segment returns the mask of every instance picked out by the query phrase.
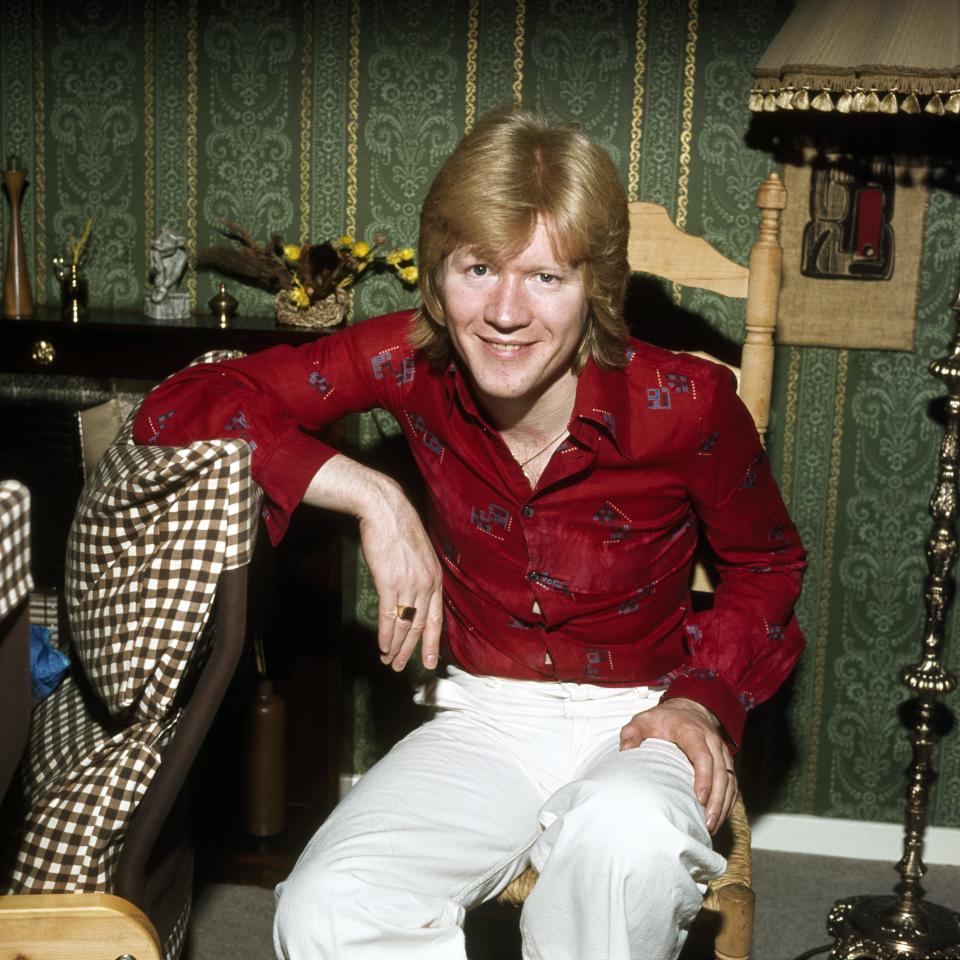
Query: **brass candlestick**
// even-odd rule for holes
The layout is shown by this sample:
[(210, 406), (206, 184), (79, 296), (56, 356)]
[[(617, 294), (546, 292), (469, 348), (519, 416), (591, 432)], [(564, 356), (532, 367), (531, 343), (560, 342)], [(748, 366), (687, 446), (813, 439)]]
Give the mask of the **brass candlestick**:
[(26, 176), (17, 157), (11, 156), (8, 160), (7, 168), (1, 172), (10, 207), (11, 215), (1, 312), (3, 318), (29, 318), (33, 316), (33, 307), (24, 249), (21, 214), (21, 200), (26, 182)]
[(921, 661), (903, 671), (902, 680), (916, 696), (918, 708), (910, 736), (913, 752), (906, 793), (904, 853), (896, 868), (902, 878), (893, 895), (856, 897), (836, 902), (828, 918), (828, 931), (835, 940), (830, 960), (960, 960), (960, 914), (925, 900), (921, 880), (926, 870), (921, 857), (931, 783), (935, 777), (931, 759), (936, 740), (934, 717), (937, 699), (957, 688), (957, 677), (942, 666), (941, 657), (946, 616), (950, 601), (949, 581), (959, 548), (955, 531), (960, 460), (960, 295), (952, 308), (957, 314), (957, 327), (948, 356), (930, 363), (930, 372), (947, 384), (947, 421), (939, 453), (939, 473), (929, 506), (934, 523), (926, 545), (928, 572), (925, 595), (926, 618)]

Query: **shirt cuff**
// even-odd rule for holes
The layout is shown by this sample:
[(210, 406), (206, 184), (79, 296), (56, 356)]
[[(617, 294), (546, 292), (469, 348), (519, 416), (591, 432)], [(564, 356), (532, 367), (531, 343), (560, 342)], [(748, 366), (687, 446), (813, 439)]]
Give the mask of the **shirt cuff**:
[(746, 710), (733, 688), (724, 680), (719, 677), (709, 679), (691, 676), (684, 676), (672, 681), (662, 699), (685, 698), (695, 701), (708, 708), (718, 719), (722, 727), (722, 732), (735, 749), (738, 749), (742, 739), (746, 716)]
[(258, 465), (254, 463), (254, 478), (263, 490), (267, 501), (262, 513), (271, 543), (275, 545), (280, 541), (288, 528), (293, 511), (298, 506), (315, 474), (337, 451), (323, 442), (300, 431), (294, 431), (278, 443), (265, 463)]

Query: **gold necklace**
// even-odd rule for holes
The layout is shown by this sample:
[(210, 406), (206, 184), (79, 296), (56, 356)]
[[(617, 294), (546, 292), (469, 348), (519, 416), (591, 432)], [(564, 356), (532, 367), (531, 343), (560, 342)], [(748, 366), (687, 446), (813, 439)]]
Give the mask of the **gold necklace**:
[(525, 468), (527, 465), (540, 456), (560, 440), (567, 435), (568, 431), (566, 428), (564, 430), (536, 452), (522, 462), (518, 461), (518, 465), (526, 477), (527, 475)]

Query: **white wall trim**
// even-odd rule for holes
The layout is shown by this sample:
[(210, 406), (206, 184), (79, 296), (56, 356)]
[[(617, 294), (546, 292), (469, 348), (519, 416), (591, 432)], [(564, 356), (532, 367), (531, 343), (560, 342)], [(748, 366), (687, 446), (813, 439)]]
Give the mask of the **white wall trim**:
[[(758, 849), (895, 862), (902, 856), (904, 831), (903, 823), (883, 823), (790, 814), (766, 814), (757, 817), (752, 823), (752, 846)], [(960, 865), (960, 828), (928, 827), (924, 835), (923, 861), (928, 864)]]

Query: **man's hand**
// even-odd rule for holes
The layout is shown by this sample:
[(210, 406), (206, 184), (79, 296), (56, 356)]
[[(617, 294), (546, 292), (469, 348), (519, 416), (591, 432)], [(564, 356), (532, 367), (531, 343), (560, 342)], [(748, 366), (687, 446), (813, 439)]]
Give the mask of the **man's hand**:
[[(438, 559), (416, 511), (398, 484), (387, 476), (364, 466), (343, 455), (336, 455), (326, 462), (315, 474), (303, 498), (305, 503), (354, 515), (358, 518), (362, 551), (379, 596), (378, 641), (382, 662), (399, 671), (405, 667), (420, 641), (422, 664), (430, 670), (437, 666), (443, 613), (442, 604), (442, 573)], [(401, 620), (397, 614), (400, 606), (416, 608), (413, 621)]]
[[(416, 512), (404, 495), (399, 500), (373, 518), (360, 518), (361, 547), (379, 596), (378, 639), (382, 662), (399, 672), (404, 668), (420, 641), (422, 664), (429, 669), (436, 668), (442, 621), (442, 573), (436, 554)], [(399, 605), (416, 608), (412, 622), (397, 616)]]
[(694, 790), (698, 800), (705, 807), (706, 823), (709, 831), (713, 834), (726, 819), (734, 802), (737, 789), (732, 757), (726, 744), (719, 732), (719, 723), (711, 711), (697, 702), (684, 698), (668, 699), (648, 710), (637, 714), (620, 731), (620, 750), (634, 749), (646, 738), (655, 738), (675, 743), (693, 764), (695, 775)]

